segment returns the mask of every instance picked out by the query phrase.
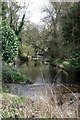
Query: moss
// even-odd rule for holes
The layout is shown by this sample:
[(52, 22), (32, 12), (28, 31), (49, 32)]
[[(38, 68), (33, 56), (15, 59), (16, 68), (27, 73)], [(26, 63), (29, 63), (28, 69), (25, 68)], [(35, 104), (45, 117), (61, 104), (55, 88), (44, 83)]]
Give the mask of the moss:
[(63, 61), (62, 63), (62, 67), (63, 66), (65, 70), (69, 71), (71, 68), (71, 64), (67, 61)]

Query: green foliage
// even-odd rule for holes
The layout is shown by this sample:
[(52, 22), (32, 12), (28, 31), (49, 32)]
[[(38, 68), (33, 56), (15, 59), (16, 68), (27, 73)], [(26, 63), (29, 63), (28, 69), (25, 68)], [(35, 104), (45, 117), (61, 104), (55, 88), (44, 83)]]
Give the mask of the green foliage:
[(55, 66), (59, 67), (60, 70), (60, 68), (66, 70), (64, 71), (68, 71), (71, 70), (72, 66), (72, 65), (69, 60), (66, 60), (62, 59), (64, 60), (58, 59), (54, 61), (53, 64), (53, 65), (57, 65)]
[(2, 20), (5, 20), (6, 19), (6, 15), (8, 10), (8, 7), (7, 2), (3, 2), (1, 3), (2, 7), (1, 5), (2, 9)]
[(76, 2), (78, 3), (74, 3), (74, 4), (70, 9), (68, 13), (67, 11), (67, 14), (62, 17), (62, 31), (63, 39), (66, 41), (64, 41), (67, 48), (65, 51), (69, 51), (65, 53), (69, 56), (68, 57), (69, 61), (72, 66), (76, 69), (79, 69), (80, 71), (80, 2)]
[(79, 69), (80, 71), (80, 51), (76, 51), (78, 50), (74, 51), (76, 50), (72, 51), (70, 54), (70, 59), (69, 60), (72, 66), (73, 65), (75, 68), (75, 69)]
[(33, 55), (34, 53), (34, 48), (29, 45), (26, 43), (27, 44), (22, 44), (21, 52), (23, 56), (27, 56), (28, 54)]
[(78, 42), (80, 39), (80, 2), (76, 2), (78, 3), (74, 3), (73, 7), (71, 7), (69, 12), (65, 15), (62, 17), (62, 30), (63, 36), (66, 41), (71, 42), (74, 40), (74, 42)]
[(31, 82), (30, 78), (29, 78), (22, 74), (18, 71), (14, 69), (11, 69), (7, 64), (2, 66), (2, 71), (3, 81), (5, 82), (9, 82), (13, 83), (11, 82), (17, 83), (21, 83), (22, 84), (27, 83), (31, 83)]
[(8, 63), (12, 63), (13, 61), (13, 60), (18, 53), (18, 41), (17, 36), (16, 36), (14, 31), (10, 28), (11, 27), (5, 24), (3, 24), (2, 29), (2, 44), (3, 56), (3, 60), (7, 62)]

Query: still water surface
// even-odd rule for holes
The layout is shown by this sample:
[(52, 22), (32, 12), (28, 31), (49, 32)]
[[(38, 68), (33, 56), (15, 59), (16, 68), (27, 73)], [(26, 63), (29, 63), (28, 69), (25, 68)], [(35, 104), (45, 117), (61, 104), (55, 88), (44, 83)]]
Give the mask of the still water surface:
[(35, 64), (33, 61), (29, 63), (27, 64), (29, 65), (25, 64), (22, 65), (18, 67), (20, 68), (18, 68), (20, 72), (21, 72), (27, 76), (31, 78), (32, 81), (34, 81), (34, 83), (39, 84), (41, 84), (45, 82), (50, 83), (51, 79), (52, 81), (51, 75), (49, 69), (49, 65), (43, 65), (42, 63), (38, 65), (35, 66)]

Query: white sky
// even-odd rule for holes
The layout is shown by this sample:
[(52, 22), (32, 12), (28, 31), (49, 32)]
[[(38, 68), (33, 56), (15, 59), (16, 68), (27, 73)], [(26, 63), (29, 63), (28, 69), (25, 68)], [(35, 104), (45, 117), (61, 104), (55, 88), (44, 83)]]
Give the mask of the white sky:
[(42, 19), (45, 15), (46, 17), (46, 13), (41, 13), (41, 9), (46, 6), (49, 6), (50, 2), (49, 4), (49, 0), (15, 0), (21, 4), (19, 5), (24, 5), (24, 1), (25, 3), (25, 5), (26, 7), (29, 1), (29, 6), (28, 10), (27, 14), (28, 13), (27, 15), (29, 20), (34, 23), (37, 24), (41, 25), (40, 24), (42, 25), (43, 23), (39, 21), (41, 21), (41, 17)]

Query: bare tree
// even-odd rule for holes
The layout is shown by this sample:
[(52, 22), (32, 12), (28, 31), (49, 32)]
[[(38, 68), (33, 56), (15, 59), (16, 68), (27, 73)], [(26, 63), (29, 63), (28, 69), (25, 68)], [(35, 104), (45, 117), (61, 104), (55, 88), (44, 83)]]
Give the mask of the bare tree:
[(51, 6), (52, 4), (51, 8), (49, 7), (45, 7), (43, 10), (43, 12), (46, 12), (47, 14), (48, 15), (41, 20), (47, 23), (48, 23), (48, 31), (50, 32), (46, 32), (48, 33), (44, 36), (48, 38), (46, 39), (49, 39), (48, 50), (49, 48), (49, 53), (52, 59), (60, 57), (60, 50), (59, 50), (64, 43), (62, 40), (61, 31), (61, 25), (60, 27), (61, 17), (62, 15), (67, 12), (72, 4), (70, 3), (56, 2), (52, 2)]

